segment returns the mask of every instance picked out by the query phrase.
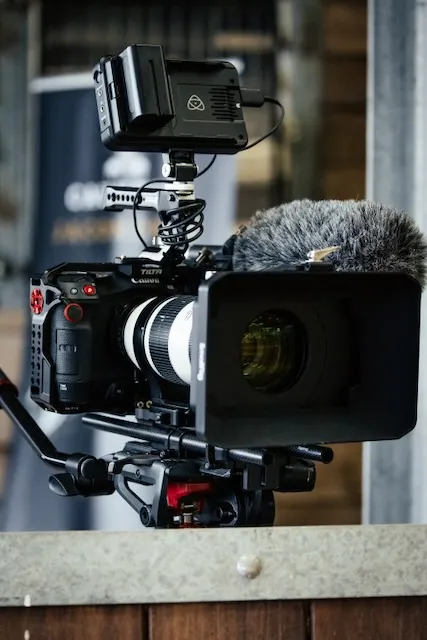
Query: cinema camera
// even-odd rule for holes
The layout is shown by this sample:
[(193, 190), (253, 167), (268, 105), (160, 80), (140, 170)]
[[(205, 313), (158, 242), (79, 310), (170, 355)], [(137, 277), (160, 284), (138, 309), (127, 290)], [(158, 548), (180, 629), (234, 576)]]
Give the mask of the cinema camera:
[[(315, 487), (315, 462), (329, 463), (334, 455), (326, 443), (399, 438), (414, 427), (416, 418), (420, 287), (412, 278), (397, 274), (336, 273), (331, 263), (317, 258), (286, 264), (281, 271), (243, 272), (233, 270), (233, 249), (239, 237), (239, 231), (220, 247), (195, 245), (203, 230), (204, 201), (195, 197), (194, 182), (199, 175), (194, 154), (204, 154), (215, 155), (242, 152), (265, 138), (249, 144), (242, 108), (260, 107), (267, 101), (282, 109), (275, 131), (283, 120), (283, 106), (259, 91), (240, 88), (237, 70), (228, 62), (166, 59), (161, 46), (131, 45), (118, 55), (103, 58), (93, 72), (102, 143), (116, 151), (147, 151), (164, 153), (163, 178), (137, 188), (106, 187), (103, 209), (110, 211), (132, 210), (135, 227), (143, 247), (139, 257), (121, 257), (110, 263), (63, 263), (31, 279), (31, 399), (45, 410), (67, 414), (83, 414), (84, 425), (134, 438), (122, 450), (97, 459), (90, 455), (59, 453), (20, 402), (16, 389), (2, 372), (0, 402), (42, 461), (64, 471), (50, 478), (50, 489), (62, 496), (97, 496), (118, 492), (139, 515), (143, 526), (160, 527), (270, 525), (274, 519), (274, 492), (308, 492)], [(148, 247), (138, 230), (136, 210), (152, 210), (159, 214), (158, 238)]]

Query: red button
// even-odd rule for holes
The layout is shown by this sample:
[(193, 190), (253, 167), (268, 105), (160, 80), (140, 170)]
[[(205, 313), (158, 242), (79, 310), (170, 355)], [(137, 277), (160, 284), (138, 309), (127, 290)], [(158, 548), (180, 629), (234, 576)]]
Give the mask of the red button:
[(96, 288), (94, 285), (90, 285), (88, 284), (83, 286), (83, 291), (86, 295), (91, 296), (95, 295), (96, 293)]
[(64, 316), (68, 322), (75, 323), (79, 322), (83, 316), (83, 309), (79, 304), (75, 303), (68, 303), (64, 309)]

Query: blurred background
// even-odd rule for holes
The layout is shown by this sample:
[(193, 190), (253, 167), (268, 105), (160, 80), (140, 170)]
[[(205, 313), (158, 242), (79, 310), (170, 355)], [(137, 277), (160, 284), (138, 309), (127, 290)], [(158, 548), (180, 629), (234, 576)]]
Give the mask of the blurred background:
[[(105, 150), (100, 143), (90, 71), (101, 56), (119, 52), (130, 43), (162, 44), (168, 56), (230, 59), (238, 68), (243, 86), (261, 88), (264, 93), (278, 97), (286, 107), (285, 125), (273, 138), (234, 158), (219, 158), (213, 169), (200, 181), (199, 196), (208, 198), (205, 242), (219, 242), (257, 210), (297, 198), (364, 198), (365, 192), (367, 0), (265, 0), (260, 4), (243, 0), (206, 2), (155, 0), (87, 1), (78, 4), (53, 1), (0, 1), (0, 261), (3, 277), (0, 289), (0, 360), (8, 375), (25, 389), (26, 335), (28, 287), (27, 275), (31, 269), (44, 269), (63, 260), (104, 260), (136, 250), (131, 222), (126, 212), (115, 218), (100, 210), (99, 189), (109, 180), (140, 184), (143, 178), (159, 175), (159, 158), (144, 154), (124, 160)], [(2, 504), (0, 528), (12, 530), (140, 527), (129, 507), (109, 498), (94, 499), (89, 505), (82, 499), (64, 500), (49, 493), (46, 474), (25, 442), (14, 433), (5, 416), (0, 414), (0, 471)], [(355, 524), (362, 522), (362, 446), (342, 445), (335, 447), (335, 463), (318, 469), (318, 485), (312, 494), (280, 495), (277, 499), (277, 523), (290, 525)], [(41, 423), (57, 445), (69, 450), (86, 446), (100, 454), (113, 449), (116, 440), (94, 440), (76, 420), (45, 416)], [(266, 132), (276, 121), (278, 111), (267, 106), (245, 113), (251, 140)], [(144, 221), (146, 234), (152, 233), (153, 220), (148, 215)]]

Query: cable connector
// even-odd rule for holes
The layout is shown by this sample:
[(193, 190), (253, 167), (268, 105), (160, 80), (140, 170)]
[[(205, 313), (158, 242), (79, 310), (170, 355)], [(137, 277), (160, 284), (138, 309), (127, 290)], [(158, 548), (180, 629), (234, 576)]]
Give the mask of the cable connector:
[(269, 137), (277, 131), (282, 124), (285, 116), (285, 109), (279, 100), (269, 96), (263, 95), (260, 90), (252, 89), (241, 89), (241, 107), (260, 107), (267, 103), (273, 104), (279, 107), (281, 113), (277, 122), (271, 130), (244, 148), (248, 150), (252, 148)]
[(264, 105), (265, 99), (263, 93), (258, 89), (251, 89), (241, 88), (240, 93), (241, 91), (241, 103), (242, 107), (260, 107)]

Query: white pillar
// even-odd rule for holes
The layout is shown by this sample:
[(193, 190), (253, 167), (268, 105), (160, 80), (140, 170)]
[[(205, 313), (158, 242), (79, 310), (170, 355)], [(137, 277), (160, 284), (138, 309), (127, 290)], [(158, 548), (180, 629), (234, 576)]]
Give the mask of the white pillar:
[[(427, 8), (424, 0), (368, 0), (368, 76), (367, 133), (367, 198), (403, 209), (413, 216), (423, 231), (427, 231)], [(364, 444), (363, 468), (363, 522), (371, 523), (427, 522), (427, 408), (424, 398), (427, 388), (427, 331), (422, 328), (420, 366), (420, 389), (418, 423), (414, 431), (399, 441)], [(423, 317), (427, 317), (427, 309), (425, 301)]]
[[(415, 219), (424, 233), (427, 233), (427, 6), (424, 0), (415, 0), (415, 33), (414, 76), (415, 80), (414, 97), (414, 169), (413, 192), (414, 206), (413, 211)], [(427, 523), (427, 299), (424, 293), (422, 311), (421, 350), (419, 386), (418, 423), (416, 428), (411, 435), (413, 454), (411, 468), (411, 521), (418, 523)]]

